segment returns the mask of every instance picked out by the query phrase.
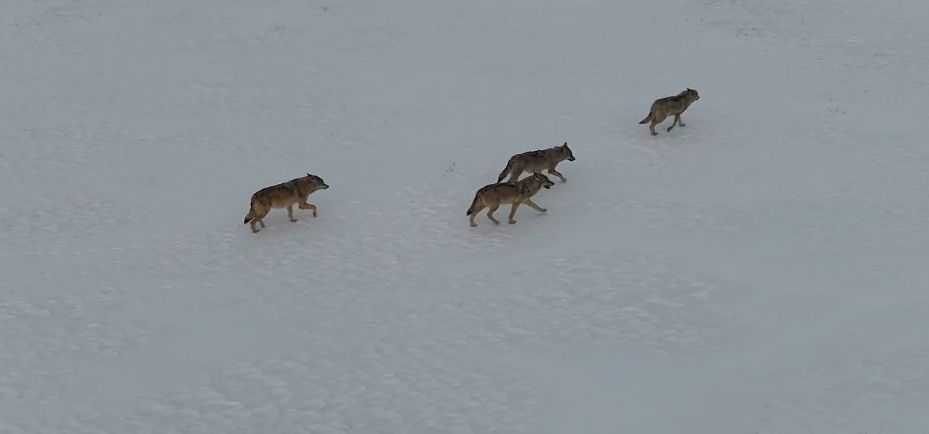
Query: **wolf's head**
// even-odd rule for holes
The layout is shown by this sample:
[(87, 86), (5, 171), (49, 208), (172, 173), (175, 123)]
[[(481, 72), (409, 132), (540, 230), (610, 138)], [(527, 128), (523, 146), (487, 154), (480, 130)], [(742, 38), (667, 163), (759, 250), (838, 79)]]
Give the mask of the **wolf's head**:
[(317, 176), (307, 173), (306, 179), (312, 184), (316, 185), (315, 186), (314, 190), (324, 189), (328, 189), (329, 187), (323, 180), (323, 179)]
[(560, 148), (565, 157), (568, 161), (575, 161), (575, 158), (572, 151), (568, 146), (567, 142), (565, 142)]
[(535, 173), (530, 177), (528, 178), (540, 183), (541, 186), (546, 189), (550, 189), (554, 184), (546, 175), (539, 173)]
[(686, 97), (692, 101), (695, 101), (700, 99), (698, 92), (694, 89), (688, 88), (686, 90), (682, 92), (682, 95)]

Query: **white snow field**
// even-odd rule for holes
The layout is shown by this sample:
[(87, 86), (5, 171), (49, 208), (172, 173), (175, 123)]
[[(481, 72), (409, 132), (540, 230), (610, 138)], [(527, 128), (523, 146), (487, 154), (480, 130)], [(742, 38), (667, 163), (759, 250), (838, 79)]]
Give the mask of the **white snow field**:
[[(1, 0), (0, 10), (0, 433), (355, 433), (359, 434), (524, 433), (928, 433), (929, 426), (929, 3), (923, 0), (730, 0), (578, 1), (320, 0)], [(471, 229), (464, 214), (477, 188), (494, 181), (510, 155), (567, 142), (578, 159), (558, 166), (568, 179), (534, 198), (548, 213), (520, 207), (516, 225), (495, 226), (482, 215)], [(275, 209), (257, 236), (242, 224), (253, 191), (308, 172), (321, 176), (332, 188), (311, 195), (320, 217), (299, 210), (297, 224)], [(641, 124), (653, 99), (696, 87), (702, 96), (683, 116), (688, 126), (652, 138)]]

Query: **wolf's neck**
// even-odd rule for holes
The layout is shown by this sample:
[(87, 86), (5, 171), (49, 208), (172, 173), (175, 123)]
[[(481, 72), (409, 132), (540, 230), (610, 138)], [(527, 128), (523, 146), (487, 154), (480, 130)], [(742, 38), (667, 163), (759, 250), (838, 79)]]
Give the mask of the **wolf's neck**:
[(537, 182), (529, 181), (524, 183), (521, 187), (522, 193), (530, 196), (534, 194), (539, 190), (541, 185)]

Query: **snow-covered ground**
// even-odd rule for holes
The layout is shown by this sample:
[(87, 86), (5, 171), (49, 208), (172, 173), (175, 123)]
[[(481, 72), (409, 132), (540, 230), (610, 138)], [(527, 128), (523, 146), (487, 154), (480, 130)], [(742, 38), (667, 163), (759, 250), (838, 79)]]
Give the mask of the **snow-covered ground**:
[[(0, 5), (0, 404), (0, 433), (22, 433), (929, 433), (929, 107), (929, 3), (922, 0), (657, 0), (653, 1), (245, 0), (1, 0)], [(477, 188), (495, 180), (510, 154), (569, 142), (578, 160), (558, 167), (570, 180), (536, 196), (547, 216), (522, 207), (516, 225), (468, 227), (465, 212)], [(289, 223), (282, 209), (268, 216), (268, 229), (254, 236), (242, 222), (252, 191), (310, 171), (332, 186), (311, 196), (320, 216)], [(684, 116), (688, 126), (652, 138), (640, 124), (652, 100), (687, 88), (697, 88), (702, 96)]]

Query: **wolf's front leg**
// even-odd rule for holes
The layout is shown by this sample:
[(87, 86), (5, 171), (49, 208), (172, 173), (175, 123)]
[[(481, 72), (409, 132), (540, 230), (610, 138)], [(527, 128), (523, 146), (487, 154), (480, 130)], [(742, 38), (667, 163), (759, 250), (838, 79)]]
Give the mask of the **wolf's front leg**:
[(554, 166), (548, 169), (548, 172), (553, 175), (558, 176), (561, 180), (562, 182), (566, 182), (566, 177), (556, 170)]
[(315, 205), (309, 204), (305, 199), (303, 202), (299, 204), (300, 209), (311, 209), (313, 217), (317, 217), (317, 208)]
[(542, 213), (546, 213), (548, 209), (542, 208), (535, 203), (530, 199), (526, 199), (525, 203), (536, 210)]

